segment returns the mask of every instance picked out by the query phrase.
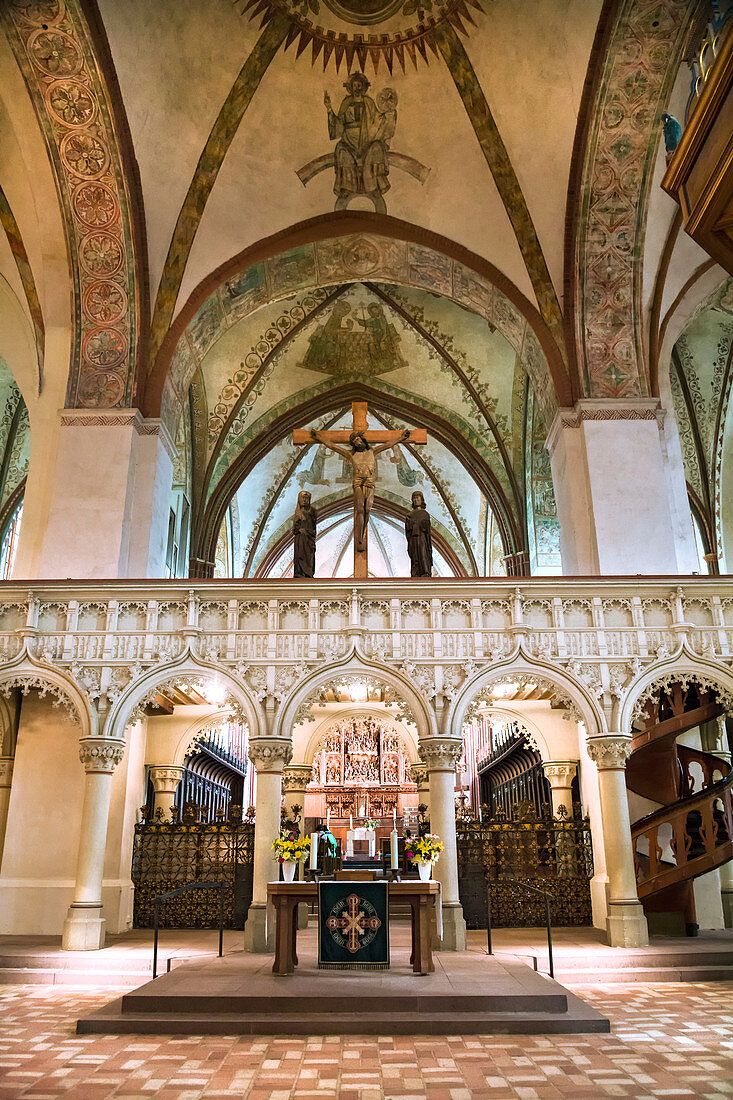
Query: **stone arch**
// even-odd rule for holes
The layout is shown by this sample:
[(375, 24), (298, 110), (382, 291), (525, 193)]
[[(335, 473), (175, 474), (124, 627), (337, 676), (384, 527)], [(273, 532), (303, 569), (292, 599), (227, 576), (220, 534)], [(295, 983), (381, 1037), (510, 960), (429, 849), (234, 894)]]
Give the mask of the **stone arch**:
[(587, 687), (562, 668), (547, 661), (540, 660), (527, 653), (520, 647), (519, 651), (511, 654), (506, 658), (480, 670), (466, 680), (453, 700), (447, 717), (446, 728), (452, 737), (461, 738), (467, 710), (476, 695), (492, 683), (506, 677), (523, 676), (542, 681), (547, 681), (567, 697), (577, 713), (578, 718), (584, 725), (589, 736), (607, 731), (607, 724), (602, 709)]
[(177, 766), (183, 766), (185, 758), (194, 738), (202, 728), (222, 719), (226, 717), (227, 704), (225, 702), (221, 707), (212, 708), (211, 712), (196, 719), (189, 725), (179, 739), (175, 749), (172, 763)]
[(99, 726), (96, 709), (89, 704), (89, 699), (72, 678), (61, 671), (33, 659), (25, 650), (11, 664), (0, 670), (0, 694), (7, 694), (13, 688), (18, 687), (24, 695), (33, 689), (37, 689), (41, 697), (50, 694), (57, 704), (66, 706), (69, 712), (74, 714), (80, 727), (79, 738), (98, 736)]
[(182, 655), (172, 661), (154, 666), (129, 684), (115, 701), (109, 713), (106, 724), (107, 736), (123, 739), (133, 713), (149, 693), (166, 682), (187, 677), (221, 680), (241, 708), (248, 725), (251, 737), (259, 736), (265, 729), (265, 722), (260, 707), (254, 699), (246, 685), (227, 668), (195, 657), (188, 647)]
[(370, 659), (355, 646), (343, 657), (321, 667), (303, 678), (284, 701), (277, 715), (274, 735), (292, 740), (292, 731), (300, 707), (308, 701), (309, 696), (330, 681), (344, 675), (355, 675), (378, 680), (392, 687), (410, 708), (418, 733), (418, 740), (438, 735), (435, 715), (426, 699), (414, 685), (400, 672), (387, 665)]
[[(493, 287), (525, 321), (526, 366), (541, 400), (547, 400), (548, 423), (556, 407), (572, 404), (574, 397), (562, 353), (536, 307), (502, 272), (487, 260), (445, 237), (391, 216), (361, 211), (337, 211), (304, 221), (252, 245), (221, 265), (201, 282), (191, 294), (165, 336), (147, 380), (143, 404), (145, 415), (168, 417), (187, 390), (188, 382), (170, 385), (169, 373), (180, 339), (189, 323), (207, 298), (232, 277), (295, 249), (347, 238), (381, 238), (390, 244), (405, 248), (430, 249), (449, 271), (450, 290), (445, 286), (436, 290), (495, 324)], [(384, 271), (342, 268), (335, 269), (322, 277), (315, 274), (310, 284), (297, 288), (301, 290), (349, 281), (361, 281), (367, 276), (373, 280), (411, 286), (409, 275), (402, 279), (392, 266)], [(238, 319), (267, 303), (258, 299), (251, 309), (245, 310)], [(426, 289), (424, 280), (413, 284)], [(279, 296), (271, 294), (266, 301), (274, 301)]]
[[(320, 739), (330, 726), (337, 722), (360, 715), (366, 715), (389, 722), (394, 726), (402, 741), (406, 753), (410, 759), (411, 764), (419, 762), (417, 742), (402, 728), (404, 724), (400, 719), (375, 708), (366, 703), (346, 707), (340, 712), (335, 711), (324, 718), (312, 732), (306, 745), (302, 763), (312, 765)], [(300, 763), (295, 760), (291, 763)]]
[(526, 729), (530, 746), (540, 753), (543, 761), (552, 760), (552, 753), (547, 739), (535, 721), (520, 711), (512, 710), (502, 707), (500, 703), (491, 706), (492, 712), (511, 721), (515, 721)]
[(622, 732), (630, 732), (638, 705), (647, 697), (647, 693), (657, 685), (661, 687), (675, 680), (691, 680), (716, 689), (721, 697), (721, 702), (729, 708), (733, 708), (733, 672), (728, 668), (714, 659), (697, 656), (684, 645), (679, 653), (667, 659), (657, 662), (640, 673), (628, 686), (620, 712), (619, 726)]
[[(287, 411), (243, 449), (211, 492), (192, 535), (192, 556), (205, 561), (213, 561), (219, 531), (229, 503), (240, 484), (275, 444), (303, 423), (320, 414), (331, 411), (356, 400), (366, 400), (371, 407), (387, 411), (396, 416), (409, 416), (410, 408), (402, 400), (362, 383), (347, 383), (334, 388), (326, 395), (293, 407)], [(509, 500), (494, 471), (448, 421), (420, 408), (421, 421), (441, 444), (458, 456), (490, 503), (497, 521), (506, 553), (513, 554), (521, 551), (524, 546), (524, 536), (515, 503)]]

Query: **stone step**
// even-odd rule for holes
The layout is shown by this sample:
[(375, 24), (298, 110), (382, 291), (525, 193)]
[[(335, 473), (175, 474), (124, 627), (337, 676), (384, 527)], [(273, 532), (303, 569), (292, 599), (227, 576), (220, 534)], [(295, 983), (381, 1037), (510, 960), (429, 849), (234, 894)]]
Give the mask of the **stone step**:
[(656, 968), (650, 967), (627, 969), (621, 971), (572, 969), (558, 968), (555, 973), (555, 979), (560, 983), (566, 982), (573, 985), (592, 985), (616, 983), (690, 982), (733, 981), (733, 965), (723, 966), (698, 966)]
[[(693, 948), (689, 950), (659, 950), (651, 951), (628, 949), (603, 950), (573, 955), (569, 953), (554, 951), (555, 970), (568, 973), (578, 970), (595, 972), (646, 969), (661, 970), (669, 968), (706, 967), (733, 967), (733, 949), (720, 949), (698, 950)], [(537, 964), (538, 968), (543, 971), (548, 968), (547, 953), (515, 951), (501, 949), (494, 952), (499, 957), (513, 957), (531, 965)]]
[(526, 1011), (504, 1012), (462, 1013), (458, 1022), (454, 1012), (389, 1012), (366, 1016), (356, 1013), (346, 1016), (328, 1013), (242, 1015), (229, 1013), (199, 1015), (152, 1012), (148, 1013), (122, 1014), (120, 1000), (77, 1022), (77, 1034), (132, 1034), (309, 1035), (364, 1034), (388, 1035), (455, 1034), (457, 1026), (461, 1034), (548, 1034), (609, 1033), (609, 1021), (570, 994), (568, 1012), (548, 1013)]
[(123, 996), (121, 1002), (123, 1015), (171, 1014), (177, 1016), (259, 1016), (302, 1015), (306, 1018), (316, 1015), (329, 1016), (332, 1020), (354, 1014), (363, 1021), (371, 1016), (382, 1018), (386, 1012), (396, 1014), (436, 1014), (462, 1020), (465, 1014), (469, 1015), (523, 1012), (549, 1014), (561, 1014), (567, 1011), (568, 1001), (566, 991), (553, 983), (541, 983), (549, 988), (547, 992), (495, 994), (408, 993), (386, 997), (378, 992), (373, 995), (358, 994), (356, 1013), (354, 995), (348, 992), (348, 974), (343, 978), (346, 989), (343, 995), (329, 994), (327, 1012), (317, 1010), (317, 999), (311, 993), (293, 994), (286, 991), (282, 994), (255, 995), (251, 993), (201, 994), (189, 989), (183, 994), (171, 994), (154, 982)]
[(87, 971), (59, 968), (43, 968), (1, 967), (0, 972), (0, 984), (57, 985), (106, 986), (117, 987), (127, 985), (136, 986), (143, 982), (150, 981), (151, 971), (107, 970)]

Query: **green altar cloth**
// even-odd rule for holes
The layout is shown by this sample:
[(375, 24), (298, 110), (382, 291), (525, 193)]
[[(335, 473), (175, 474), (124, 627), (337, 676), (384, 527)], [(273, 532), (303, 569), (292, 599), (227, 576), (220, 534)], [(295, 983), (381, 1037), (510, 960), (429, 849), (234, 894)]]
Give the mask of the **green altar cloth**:
[(389, 906), (387, 882), (320, 881), (318, 885), (318, 967), (323, 968), (348, 969), (389, 969)]

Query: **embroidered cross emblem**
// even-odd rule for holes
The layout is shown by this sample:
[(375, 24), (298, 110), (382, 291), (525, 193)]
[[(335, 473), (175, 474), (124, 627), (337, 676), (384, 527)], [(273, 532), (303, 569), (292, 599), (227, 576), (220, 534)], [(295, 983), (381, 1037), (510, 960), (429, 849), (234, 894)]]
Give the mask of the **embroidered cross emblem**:
[(381, 926), (381, 919), (375, 915), (367, 917), (361, 906), (361, 899), (355, 894), (350, 894), (346, 900), (346, 911), (341, 917), (329, 916), (326, 922), (326, 926), (330, 932), (340, 932), (346, 941), (345, 946), (350, 953), (356, 953), (361, 947), (361, 938), (371, 932), (376, 932)]

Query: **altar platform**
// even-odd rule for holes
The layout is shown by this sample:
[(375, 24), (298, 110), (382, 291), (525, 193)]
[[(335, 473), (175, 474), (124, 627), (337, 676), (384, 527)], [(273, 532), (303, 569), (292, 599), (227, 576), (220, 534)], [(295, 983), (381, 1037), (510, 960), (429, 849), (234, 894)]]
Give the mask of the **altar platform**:
[(191, 960), (77, 1021), (78, 1034), (239, 1034), (290, 1035), (389, 1034), (543, 1034), (609, 1032), (609, 1021), (568, 990), (519, 961), (489, 957), (476, 950), (463, 953), (436, 953), (434, 973), (415, 975), (410, 964), (410, 928), (395, 926), (391, 936), (391, 969), (382, 971), (318, 970), (315, 926), (299, 933), (299, 965), (295, 973), (284, 977), (272, 974), (272, 954), (258, 955), (235, 951), (218, 958)]

